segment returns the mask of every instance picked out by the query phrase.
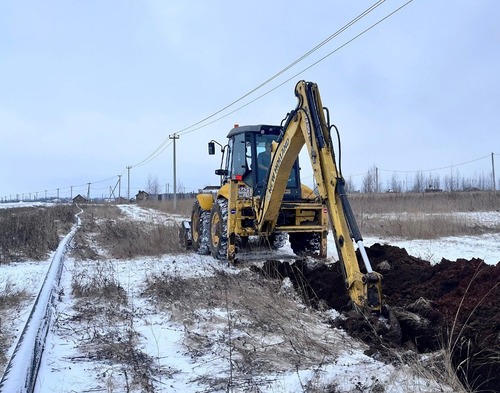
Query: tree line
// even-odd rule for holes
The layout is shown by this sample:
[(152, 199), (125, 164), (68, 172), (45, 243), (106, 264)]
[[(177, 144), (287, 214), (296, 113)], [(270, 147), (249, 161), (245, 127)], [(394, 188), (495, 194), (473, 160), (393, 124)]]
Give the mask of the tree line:
[[(438, 191), (488, 190), (494, 190), (499, 188), (494, 184), (492, 173), (486, 174), (463, 175), (458, 170), (452, 171), (448, 174), (442, 176), (438, 173), (417, 171), (411, 176), (406, 175), (403, 177), (394, 171), (389, 179), (382, 180), (379, 169), (374, 165), (365, 173), (361, 181), (360, 189), (358, 188), (351, 177), (346, 180), (347, 189), (351, 192), (373, 193), (380, 192), (415, 192)], [(496, 180), (499, 186), (500, 186), (500, 181)]]

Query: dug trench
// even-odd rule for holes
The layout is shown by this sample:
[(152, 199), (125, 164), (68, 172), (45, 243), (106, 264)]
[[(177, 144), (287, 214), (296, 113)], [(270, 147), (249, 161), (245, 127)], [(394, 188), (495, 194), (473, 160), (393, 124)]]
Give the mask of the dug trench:
[(320, 308), (331, 307), (349, 318), (336, 318), (331, 325), (347, 330), (350, 334), (363, 340), (369, 347), (368, 354), (389, 354), (396, 349), (425, 353), (442, 350), (449, 355), (456, 374), (463, 384), (473, 391), (500, 392), (500, 264), (488, 265), (479, 259), (449, 261), (445, 259), (434, 265), (427, 261), (408, 255), (405, 249), (387, 245), (374, 244), (366, 250), (374, 269), (383, 275), (382, 289), (385, 302), (395, 314), (401, 327), (401, 341), (395, 342), (376, 333), (363, 317), (356, 318), (348, 307), (349, 299), (338, 261), (332, 264), (316, 263), (309, 260), (299, 260), (292, 262), (269, 260), (260, 269), (254, 266), (253, 270), (272, 278), (290, 278), (297, 290), (311, 307)]

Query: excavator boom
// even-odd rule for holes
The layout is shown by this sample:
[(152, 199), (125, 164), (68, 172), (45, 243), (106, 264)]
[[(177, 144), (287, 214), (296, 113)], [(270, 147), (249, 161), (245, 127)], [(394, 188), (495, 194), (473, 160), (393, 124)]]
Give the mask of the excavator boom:
[[(271, 248), (276, 249), (282, 246), (287, 235), (292, 250), (298, 255), (327, 256), (327, 235), (331, 226), (348, 291), (353, 304), (359, 308), (372, 312), (382, 312), (381, 275), (373, 271), (365, 251), (361, 235), (348, 200), (340, 167), (336, 163), (331, 134), (327, 110), (323, 107), (317, 85), (311, 82), (299, 81), (294, 89), (298, 102), (296, 108), (288, 114), (282, 125), (258, 125), (236, 126), (229, 132), (227, 146), (220, 145), (222, 154), (221, 167), (215, 173), (221, 177), (221, 185), (215, 193), (203, 192), (197, 195), (190, 221), (185, 222), (180, 232), (182, 242), (201, 254), (210, 254), (216, 258), (233, 262), (250, 252), (254, 238)], [(317, 186), (317, 194), (300, 182), (299, 155), (305, 144)], [(215, 154), (215, 140), (209, 143), (209, 154)], [(356, 244), (359, 250), (361, 265), (356, 252)]]
[[(300, 81), (295, 87), (295, 94), (298, 99), (298, 104), (295, 110), (289, 113), (281, 134), (276, 143), (267, 178), (267, 183), (257, 216), (258, 231), (271, 232), (276, 223), (277, 217), (291, 167), (305, 144), (307, 149), (321, 201), (327, 206), (336, 246), (351, 299), (357, 306), (380, 312), (382, 303), (381, 294), (381, 276), (372, 270), (362, 242), (362, 238), (349, 203), (344, 186), (345, 182), (339, 169), (336, 164), (331, 135), (331, 128), (326, 120), (318, 88), (315, 83)], [(365, 271), (361, 272), (355, 250), (354, 243), (358, 245)]]

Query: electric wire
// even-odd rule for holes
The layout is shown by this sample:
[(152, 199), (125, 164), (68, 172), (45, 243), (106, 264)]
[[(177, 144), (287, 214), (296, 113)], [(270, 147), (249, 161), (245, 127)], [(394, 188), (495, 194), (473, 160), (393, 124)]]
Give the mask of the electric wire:
[[(182, 135), (196, 131), (224, 118), (230, 115), (256, 101), (255, 99), (246, 104), (229, 113), (201, 126), (199, 125), (211, 119), (246, 98), (272, 81), (302, 61), (336, 37), (345, 31), (378, 7), (386, 1), (384, 0), (379, 0), (349, 22), (304, 54), (272, 76), (251, 90), (222, 108), (191, 125), (179, 130), (174, 134)], [(169, 136), (147, 157), (143, 160), (131, 166), (134, 167), (143, 165), (149, 162), (155, 158), (170, 146), (170, 144), (164, 145), (169, 141)], [(258, 100), (276, 89), (273, 89), (257, 98)]]
[(432, 171), (436, 171), (448, 169), (452, 169), (452, 168), (465, 165), (491, 157), (491, 155), (488, 155), (468, 161), (443, 167), (429, 169), (419, 170), (394, 170), (378, 168), (379, 171), (389, 172), (404, 173), (428, 172)]
[(356, 23), (386, 1), (384, 0), (379, 0), (345, 25), (304, 54), (257, 86), (234, 101), (201, 120), (176, 132), (178, 134), (187, 133), (188, 130), (210, 119), (241, 101), (266, 85), (302, 61), (336, 37)]
[[(409, 1), (383, 18), (358, 34), (354, 37), (313, 63), (282, 82), (269, 90), (246, 103), (220, 117), (219, 117), (212, 121), (189, 131), (180, 131), (176, 133), (180, 135), (184, 135), (195, 131), (205, 127), (214, 123), (238, 111), (260, 99), (281, 87), (297, 77), (298, 76), (308, 70), (312, 68), (324, 60), (352, 42), (394, 14), (413, 1), (414, 0), (409, 0)], [(185, 130), (189, 128), (188, 126)]]
[[(275, 74), (239, 98), (208, 116), (195, 123), (176, 132), (173, 134), (182, 135), (191, 133), (221, 120), (261, 99), (289, 82), (301, 74), (312, 68), (354, 41), (398, 12), (412, 2), (413, 0), (408, 1), (338, 47), (277, 85), (253, 99), (231, 111), (217, 118), (213, 119), (217, 115), (241, 101), (271, 82), (302, 61), (363, 18), (382, 4), (386, 0), (380, 0), (371, 6), (341, 28), (304, 54)], [(141, 166), (146, 164), (153, 160), (169, 147), (172, 145), (170, 136), (163, 140), (160, 144), (150, 155), (139, 162), (129, 167), (131, 168)], [(425, 172), (443, 170), (472, 163), (492, 156), (488, 155), (476, 159), (461, 163), (438, 168), (419, 170), (403, 170), (378, 169), (381, 171), (389, 172), (406, 173)], [(87, 186), (90, 184), (98, 184), (117, 178), (114, 176), (108, 178), (75, 186), (66, 186), (58, 191)], [(32, 192), (34, 194), (59, 190), (55, 187), (54, 189)], [(359, 176), (364, 175), (368, 172), (364, 172), (353, 176)], [(500, 155), (496, 153), (490, 153), (495, 156)], [(210, 119), (214, 120), (204, 123)]]
[[(222, 108), (201, 120), (172, 134), (184, 135), (198, 130), (214, 123), (246, 107), (281, 87), (306, 71), (312, 68), (352, 42), (399, 11), (414, 0), (410, 0), (349, 40), (329, 53), (276, 86), (248, 102), (229, 112), (205, 124), (205, 122), (233, 106), (272, 81), (302, 61), (336, 37), (359, 21), (386, 1), (384, 0), (379, 0), (349, 22), (321, 42), (320, 43), (259, 85), (239, 98)], [(172, 142), (168, 143), (171, 138), (169, 136), (163, 140), (160, 144), (150, 155), (139, 162), (129, 167), (131, 168), (141, 166), (146, 164), (153, 160), (157, 157), (170, 146)], [(108, 179), (89, 183), (93, 184), (110, 180)]]

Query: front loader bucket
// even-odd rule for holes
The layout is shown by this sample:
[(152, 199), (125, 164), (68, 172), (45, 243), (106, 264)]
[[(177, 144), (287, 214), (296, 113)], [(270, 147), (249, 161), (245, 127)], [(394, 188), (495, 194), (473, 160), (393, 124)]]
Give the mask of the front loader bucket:
[(192, 243), (191, 225), (190, 221), (182, 221), (180, 226), (179, 227), (179, 241), (182, 247), (186, 249), (191, 249)]

